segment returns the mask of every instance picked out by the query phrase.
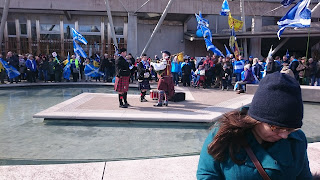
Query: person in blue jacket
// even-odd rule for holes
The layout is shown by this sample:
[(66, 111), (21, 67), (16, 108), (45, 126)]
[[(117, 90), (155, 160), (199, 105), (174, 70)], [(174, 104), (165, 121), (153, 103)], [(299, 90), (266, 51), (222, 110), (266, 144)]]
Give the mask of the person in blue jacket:
[(197, 173), (197, 179), (202, 180), (208, 179), (247, 180), (268, 179), (263, 178), (248, 155), (245, 147), (250, 147), (265, 172), (270, 179), (299, 179), (304, 180), (312, 179), (307, 153), (307, 141), (304, 133), (300, 129), (302, 125), (303, 113), (303, 106), (300, 86), (294, 78), (288, 75), (275, 72), (262, 79), (252, 101), (250, 108), (243, 108), (239, 111), (235, 111), (225, 114), (214, 126), (204, 143), (200, 156)]
[(36, 78), (37, 64), (33, 56), (34, 55), (29, 55), (27, 60), (26, 62), (27, 72), (27, 76), (28, 82), (33, 83), (31, 82), (36, 82)]

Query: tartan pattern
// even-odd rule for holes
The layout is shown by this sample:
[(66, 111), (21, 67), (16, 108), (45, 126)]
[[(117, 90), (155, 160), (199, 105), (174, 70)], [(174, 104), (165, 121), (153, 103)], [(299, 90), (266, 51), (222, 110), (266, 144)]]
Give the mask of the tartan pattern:
[(138, 90), (145, 90), (143, 89), (150, 90), (151, 89), (150, 86), (149, 80), (145, 79), (141, 82), (139, 82), (139, 85)]
[(118, 92), (127, 92), (129, 87), (129, 82), (130, 76), (123, 76), (119, 77), (116, 77), (115, 83), (114, 86), (114, 90)]

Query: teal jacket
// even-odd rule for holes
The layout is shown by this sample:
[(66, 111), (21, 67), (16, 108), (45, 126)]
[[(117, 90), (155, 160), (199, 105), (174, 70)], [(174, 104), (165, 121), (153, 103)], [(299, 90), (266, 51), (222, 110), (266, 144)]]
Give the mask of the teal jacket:
[[(300, 130), (299, 130), (290, 134), (287, 139), (280, 140), (267, 149), (264, 149), (256, 140), (252, 133), (247, 134), (247, 138), (248, 142), (257, 158), (266, 172), (272, 180), (280, 180), (284, 179), (291, 180), (298, 179), (305, 180), (312, 179), (307, 154), (307, 142), (304, 133)], [(221, 179), (232, 180), (257, 180), (262, 178), (251, 160), (247, 155), (243, 148), (236, 156), (238, 159), (245, 160), (245, 164), (239, 165), (235, 164), (228, 155), (225, 162), (219, 162), (214, 160), (212, 156), (208, 154), (207, 147), (212, 141), (219, 128), (215, 127), (210, 133), (204, 143), (200, 156), (197, 173), (197, 179), (202, 180), (212, 179), (217, 180)]]

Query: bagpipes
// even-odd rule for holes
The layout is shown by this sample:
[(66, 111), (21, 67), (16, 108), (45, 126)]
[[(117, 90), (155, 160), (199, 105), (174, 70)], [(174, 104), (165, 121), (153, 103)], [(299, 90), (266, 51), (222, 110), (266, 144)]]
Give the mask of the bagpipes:
[[(153, 68), (157, 74), (161, 76), (164, 73), (167, 66), (170, 66), (167, 61), (168, 60), (162, 59), (158, 60), (161, 62), (154, 62), (157, 60), (155, 60), (150, 63)], [(183, 52), (179, 52), (181, 53), (177, 53), (170, 56), (169, 59), (170, 59), (175, 56), (177, 56), (177, 61), (178, 63), (183, 62), (184, 57)], [(170, 69), (167, 69), (167, 74), (169, 74)]]

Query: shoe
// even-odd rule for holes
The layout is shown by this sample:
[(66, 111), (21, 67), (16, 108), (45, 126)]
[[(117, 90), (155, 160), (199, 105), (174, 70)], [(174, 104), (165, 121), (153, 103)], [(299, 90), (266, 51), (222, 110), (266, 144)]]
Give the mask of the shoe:
[(146, 102), (148, 101), (144, 98), (139, 100), (141, 101), (139, 102)]
[(156, 107), (162, 107), (162, 104), (160, 103), (158, 103), (152, 106)]
[(128, 106), (124, 105), (119, 105), (120, 108), (128, 108)]
[(222, 87), (221, 90), (224, 91), (224, 87)]
[(123, 105), (128, 107), (131, 106), (130, 104), (126, 103)]
[(237, 90), (237, 94), (240, 94), (242, 92), (239, 90)]
[(163, 105), (168, 106), (168, 101), (164, 101)]
[(228, 91), (229, 89), (228, 85), (226, 90)]

